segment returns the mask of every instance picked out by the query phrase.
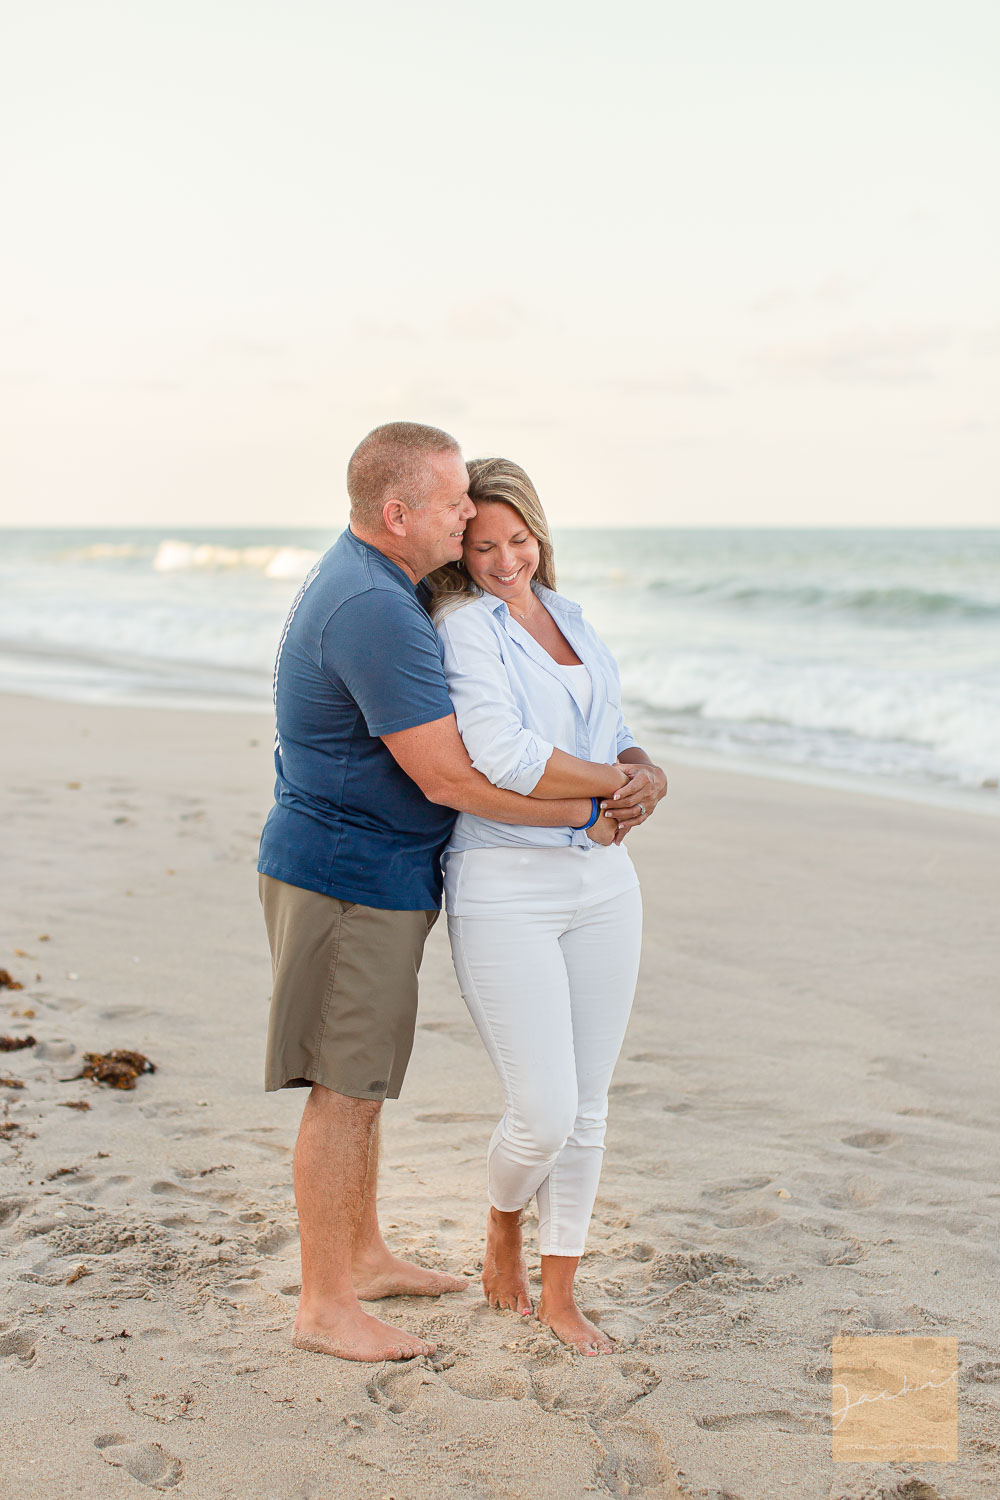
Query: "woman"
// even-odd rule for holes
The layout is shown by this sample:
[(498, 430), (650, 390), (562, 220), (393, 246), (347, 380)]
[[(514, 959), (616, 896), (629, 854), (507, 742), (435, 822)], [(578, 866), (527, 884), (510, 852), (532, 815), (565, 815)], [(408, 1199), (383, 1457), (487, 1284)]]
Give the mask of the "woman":
[(532, 1314), (520, 1226), (523, 1207), (537, 1197), (542, 1287), (537, 1316), (564, 1342), (589, 1355), (611, 1352), (614, 1344), (576, 1306), (572, 1290), (600, 1178), (610, 1078), (623, 1040), (637, 977), (641, 937), (641, 903), (637, 878), (622, 841), (627, 830), (647, 818), (666, 789), (666, 777), (634, 742), (622, 718), (615, 660), (572, 602), (556, 593), (551, 543), (543, 510), (528, 475), (506, 459), (470, 462), (469, 494), (478, 511), (465, 530), (463, 559), (433, 574), (436, 619), (443, 643), (445, 670), (462, 737), (475, 767), (497, 785), (536, 797), (591, 796), (591, 822), (578, 829), (517, 828), (460, 813), (445, 856), (445, 892), (452, 952), (462, 992), (506, 1093), (506, 1109), (488, 1149), (489, 1210), (482, 1285), (492, 1306)]

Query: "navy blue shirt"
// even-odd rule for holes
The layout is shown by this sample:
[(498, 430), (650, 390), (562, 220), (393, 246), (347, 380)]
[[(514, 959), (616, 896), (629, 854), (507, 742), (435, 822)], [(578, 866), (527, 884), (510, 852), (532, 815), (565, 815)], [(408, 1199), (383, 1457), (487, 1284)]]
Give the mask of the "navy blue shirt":
[(276, 743), (275, 803), (262, 830), (258, 871), (290, 884), (376, 908), (427, 911), (441, 906), (440, 855), (454, 824), (455, 812), (431, 803), (393, 758), (379, 737), (442, 718), (453, 712), (444, 676), (440, 641), (415, 585), (398, 566), (347, 529), (308, 575), (286, 620), (275, 667)]

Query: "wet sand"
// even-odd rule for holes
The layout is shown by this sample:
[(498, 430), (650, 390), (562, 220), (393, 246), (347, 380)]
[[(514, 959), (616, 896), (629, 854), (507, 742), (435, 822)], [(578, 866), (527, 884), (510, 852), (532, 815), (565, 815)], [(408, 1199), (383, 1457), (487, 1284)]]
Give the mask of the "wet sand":
[[(999, 1485), (998, 1184), (998, 823), (968, 814), (687, 766), (673, 769), (670, 799), (630, 845), (644, 886), (647, 941), (636, 1008), (615, 1081), (602, 1191), (580, 1280), (584, 1308), (620, 1341), (620, 1353), (595, 1361), (569, 1355), (543, 1327), (489, 1311), (479, 1292), (485, 1146), (499, 1109), (499, 1089), (455, 986), (442, 923), (425, 957), (418, 1041), (402, 1100), (386, 1106), (382, 1215), (392, 1245), (434, 1267), (468, 1273), (470, 1290), (432, 1303), (400, 1298), (374, 1310), (439, 1345), (434, 1361), (362, 1367), (295, 1352), (288, 1341), (299, 1279), (289, 1164), (302, 1096), (260, 1091), (270, 971), (254, 876), (257, 835), (270, 799), (270, 720), (262, 716), (83, 707), (5, 697), (0, 754), (3, 818), (0, 962), (25, 988), (0, 991), (0, 1033), (37, 1038), (34, 1047), (1, 1054), (0, 1117), (0, 1373), (5, 1487), (42, 1500), (171, 1489), (201, 1497), (568, 1497), (594, 1494), (730, 1498), (995, 1496)], [(956, 1336), (960, 1345), (958, 1463), (839, 1464), (831, 1461), (831, 1340), (839, 1333)], [(85, 1051), (136, 1047), (158, 1066), (129, 1093), (72, 1081)]]

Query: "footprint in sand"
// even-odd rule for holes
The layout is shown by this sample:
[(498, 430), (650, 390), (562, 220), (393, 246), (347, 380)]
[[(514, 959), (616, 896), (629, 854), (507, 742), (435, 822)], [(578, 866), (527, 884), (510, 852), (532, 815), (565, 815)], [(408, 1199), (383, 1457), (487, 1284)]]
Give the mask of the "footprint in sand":
[(417, 1115), (416, 1119), (418, 1123), (439, 1124), (495, 1122), (496, 1115), (487, 1113), (463, 1112), (450, 1112), (428, 1113)]
[[(286, 1157), (292, 1155), (293, 1147), (282, 1141), (273, 1141), (263, 1138), (272, 1133), (276, 1133), (276, 1127), (257, 1127), (252, 1131), (243, 1131), (231, 1133), (222, 1138), (226, 1143), (249, 1146), (264, 1154)], [(204, 1133), (215, 1133), (209, 1130)]]
[(25, 1198), (11, 1197), (0, 1202), (0, 1229), (9, 1226), (20, 1216), (22, 1210), (29, 1206), (30, 1199)]
[(703, 1430), (722, 1431), (760, 1426), (774, 1427), (783, 1432), (813, 1433), (823, 1431), (823, 1423), (820, 1418), (800, 1416), (785, 1409), (773, 1409), (699, 1416), (695, 1416), (696, 1425)]
[(39, 1043), (34, 1050), (34, 1056), (40, 1059), (54, 1061), (63, 1061), (73, 1057), (77, 1050), (75, 1045), (67, 1039), (51, 1039)]
[(448, 1021), (427, 1021), (418, 1023), (418, 1029), (443, 1034), (465, 1045), (478, 1047), (481, 1045), (479, 1036), (472, 1026), (458, 1022)]
[(895, 1133), (888, 1131), (872, 1129), (847, 1136), (841, 1139), (841, 1143), (858, 1149), (873, 1151), (882, 1151), (899, 1141), (900, 1137)]
[(255, 1242), (255, 1247), (258, 1252), (266, 1256), (276, 1255), (292, 1243), (298, 1239), (298, 1231), (293, 1228), (276, 1225), (263, 1232)]
[(19, 1329), (12, 1329), (0, 1335), (0, 1358), (9, 1357), (15, 1358), (27, 1366), (33, 1363), (36, 1356), (36, 1347), (30, 1335)]
[(615, 1495), (655, 1495), (658, 1500), (685, 1500), (685, 1495), (675, 1477), (674, 1466), (661, 1436), (651, 1424), (633, 1416), (606, 1424), (598, 1424), (594, 1430), (605, 1451), (597, 1471), (608, 1490)]
[(874, 1178), (865, 1176), (856, 1176), (845, 1180), (820, 1200), (824, 1206), (835, 1209), (871, 1208), (881, 1201), (883, 1192)]
[(759, 1190), (770, 1185), (772, 1178), (767, 1175), (759, 1174), (749, 1176), (715, 1187), (703, 1190), (701, 1196), (705, 1198), (727, 1200), (732, 1196), (742, 1194), (746, 1192)]
[(484, 1366), (470, 1359), (464, 1359), (444, 1371), (442, 1377), (450, 1388), (458, 1394), (471, 1399), (483, 1401), (516, 1400), (524, 1399), (531, 1390), (531, 1381), (527, 1371), (523, 1369), (496, 1369), (492, 1365)]
[(366, 1390), (369, 1401), (395, 1414), (405, 1412), (419, 1396), (423, 1385), (433, 1385), (436, 1377), (425, 1367), (414, 1363), (401, 1368), (381, 1370), (367, 1382)]
[(103, 1460), (114, 1467), (123, 1468), (135, 1479), (153, 1488), (160, 1490), (176, 1486), (185, 1475), (181, 1461), (169, 1454), (157, 1443), (134, 1443), (122, 1434), (108, 1434), (95, 1437), (94, 1444)]
[(603, 1358), (579, 1364), (542, 1366), (531, 1371), (531, 1395), (542, 1409), (568, 1416), (582, 1416), (591, 1421), (610, 1422), (618, 1419), (633, 1405), (644, 1398), (660, 1384), (660, 1378), (650, 1364), (634, 1359), (618, 1360)]

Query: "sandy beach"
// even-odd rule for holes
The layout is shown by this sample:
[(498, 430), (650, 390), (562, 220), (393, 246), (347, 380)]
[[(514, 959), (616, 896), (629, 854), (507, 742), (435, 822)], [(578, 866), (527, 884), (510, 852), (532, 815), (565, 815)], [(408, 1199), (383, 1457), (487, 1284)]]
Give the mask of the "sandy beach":
[[(89, 706), (10, 697), (0, 700), (3, 836), (0, 964), (23, 989), (0, 989), (0, 1032), (36, 1044), (0, 1054), (0, 1391), (3, 1492), (48, 1500), (172, 1489), (200, 1500), (467, 1497), (699, 1496), (719, 1500), (931, 1500), (997, 1495), (1000, 1394), (997, 1101), (1000, 824), (971, 814), (716, 770), (673, 767), (668, 802), (629, 844), (643, 883), (647, 934), (637, 1004), (615, 1080), (602, 1190), (580, 1279), (584, 1306), (621, 1344), (615, 1356), (589, 1362), (567, 1353), (542, 1326), (489, 1311), (478, 1288), (486, 1143), (500, 1108), (500, 1090), (455, 986), (443, 923), (434, 930), (423, 967), (418, 1040), (401, 1101), (386, 1106), (382, 1218), (394, 1248), (470, 1277), (468, 1291), (434, 1302), (383, 1302), (379, 1314), (437, 1341), (437, 1357), (410, 1365), (357, 1366), (295, 1352), (288, 1343), (299, 1278), (290, 1163), (302, 1094), (263, 1095), (261, 1078), (270, 971), (255, 879), (256, 839), (271, 796), (269, 717)], [(831, 1343), (835, 1335), (880, 1333), (958, 1338), (958, 1462), (834, 1463), (831, 1454)], [(76, 1080), (84, 1052), (137, 1048), (157, 1065), (127, 1093)]]

